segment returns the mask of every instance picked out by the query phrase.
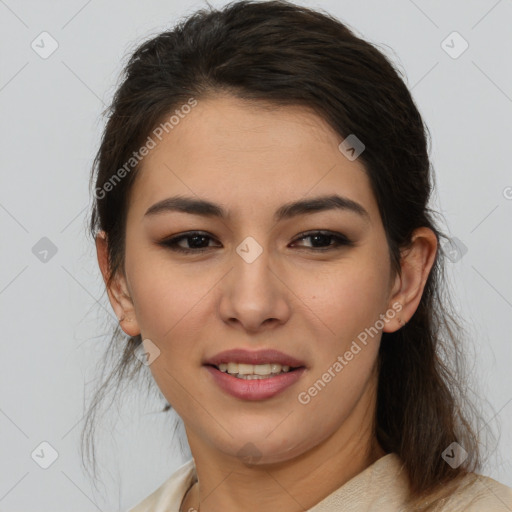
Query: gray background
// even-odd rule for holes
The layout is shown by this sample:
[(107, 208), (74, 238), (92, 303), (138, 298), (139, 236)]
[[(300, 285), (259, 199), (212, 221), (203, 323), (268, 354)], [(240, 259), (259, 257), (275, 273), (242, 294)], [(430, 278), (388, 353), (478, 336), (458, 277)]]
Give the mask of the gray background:
[[(184, 461), (169, 419), (158, 412), (161, 401), (139, 400), (136, 388), (119, 409), (120, 421), (105, 419), (100, 428), (98, 460), (102, 468), (102, 487), (95, 489), (82, 469), (78, 449), (85, 397), (93, 390), (95, 372), (106, 345), (113, 313), (104, 294), (94, 247), (85, 235), (89, 206), (88, 175), (104, 121), (100, 115), (112, 97), (124, 57), (143, 40), (173, 25), (177, 18), (207, 4), (202, 2), (151, 0), (146, 2), (124, 1), (28, 1), (0, 0), (0, 53), (1, 159), (0, 220), (2, 247), (0, 273), (0, 309), (2, 320), (2, 355), (0, 362), (0, 511), (126, 510), (151, 492)], [(512, 176), (509, 156), (512, 121), (512, 2), (505, 0), (411, 1), (324, 1), (299, 3), (325, 9), (347, 23), (359, 35), (379, 45), (404, 71), (407, 83), (432, 134), (432, 157), (437, 183), (433, 204), (447, 219), (446, 230), (466, 248), (448, 264), (458, 310), (469, 320), (475, 342), (471, 359), (478, 376), (478, 391), (488, 398), (495, 410), (486, 417), (499, 436), (498, 447), (486, 464), (484, 473), (512, 487), (512, 389), (510, 320), (512, 309), (512, 249), (510, 222), (512, 211)], [(49, 469), (42, 469), (30, 455), (46, 440), (59, 455)], [(45, 60), (30, 46), (46, 30), (58, 44), (57, 50)], [(463, 54), (453, 57), (462, 47), (460, 40), (449, 38), (451, 57), (442, 42), (455, 30), (470, 44)], [(57, 249), (42, 262), (37, 252), (52, 245)], [(45, 457), (52, 452), (43, 445)]]

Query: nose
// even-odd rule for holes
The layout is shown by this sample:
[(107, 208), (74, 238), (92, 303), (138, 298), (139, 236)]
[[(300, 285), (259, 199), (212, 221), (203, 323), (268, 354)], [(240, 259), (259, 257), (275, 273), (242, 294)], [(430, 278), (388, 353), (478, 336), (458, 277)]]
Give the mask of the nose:
[(274, 328), (287, 322), (291, 314), (290, 299), (291, 292), (280, 275), (278, 265), (273, 265), (268, 256), (268, 251), (264, 250), (253, 262), (248, 262), (234, 252), (233, 259), (233, 268), (220, 283), (222, 295), (220, 301), (219, 310), (222, 320), (234, 327), (252, 333)]

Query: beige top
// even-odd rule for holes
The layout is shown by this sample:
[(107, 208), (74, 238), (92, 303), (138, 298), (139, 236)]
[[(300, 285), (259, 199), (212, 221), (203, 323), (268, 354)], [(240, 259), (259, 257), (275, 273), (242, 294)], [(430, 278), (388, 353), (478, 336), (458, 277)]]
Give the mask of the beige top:
[[(407, 480), (399, 457), (393, 453), (389, 453), (376, 461), (322, 500), (306, 512), (406, 512), (407, 508), (404, 505), (407, 494)], [(456, 491), (437, 511), (441, 512), (512, 512), (512, 488), (498, 482), (491, 478), (480, 475), (474, 475), (477, 477), (474, 483), (460, 491)], [(180, 467), (150, 495), (128, 512), (178, 512), (184, 496), (197, 479), (194, 461), (193, 458)]]

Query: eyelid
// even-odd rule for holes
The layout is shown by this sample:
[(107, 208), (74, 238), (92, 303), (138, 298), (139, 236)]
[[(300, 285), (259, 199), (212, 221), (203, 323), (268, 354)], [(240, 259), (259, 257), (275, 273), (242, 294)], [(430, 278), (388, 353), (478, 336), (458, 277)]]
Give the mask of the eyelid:
[(303, 239), (306, 238), (312, 237), (316, 235), (322, 235), (330, 237), (336, 241), (336, 244), (321, 248), (309, 247), (304, 247), (305, 250), (309, 250), (311, 252), (321, 253), (322, 252), (332, 251), (344, 247), (351, 247), (355, 246), (355, 242), (342, 233), (334, 231), (322, 229), (318, 229), (314, 230), (309, 230), (302, 233), (298, 234), (292, 242), (294, 243)]
[(203, 231), (195, 230), (191, 230), (193, 231), (188, 231), (167, 237), (162, 240), (157, 244), (171, 249), (176, 251), (174, 252), (191, 253), (197, 253), (204, 252), (212, 247), (201, 248), (197, 249), (190, 249), (180, 248), (177, 244), (183, 240), (189, 238), (196, 236), (202, 236), (214, 240), (218, 241), (214, 236), (207, 232)]
[[(336, 244), (318, 248), (312, 247), (304, 247), (303, 249), (318, 253), (338, 249), (344, 246), (352, 247), (356, 243), (342, 233), (324, 229), (314, 229), (299, 233), (292, 241), (291, 244), (316, 235), (322, 235), (330, 237), (336, 241)], [(182, 240), (196, 236), (200, 236), (218, 241), (214, 236), (207, 232), (197, 230), (193, 230), (171, 236), (164, 239), (158, 244), (168, 248), (179, 253), (194, 253), (199, 254), (209, 250), (213, 247), (195, 248), (182, 248), (177, 245)]]
[(293, 241), (299, 240), (303, 238), (319, 234), (322, 235), (336, 237), (340, 238), (344, 240), (348, 243), (352, 242), (346, 235), (340, 232), (324, 229), (314, 229), (312, 230), (308, 230), (300, 233), (295, 237)]

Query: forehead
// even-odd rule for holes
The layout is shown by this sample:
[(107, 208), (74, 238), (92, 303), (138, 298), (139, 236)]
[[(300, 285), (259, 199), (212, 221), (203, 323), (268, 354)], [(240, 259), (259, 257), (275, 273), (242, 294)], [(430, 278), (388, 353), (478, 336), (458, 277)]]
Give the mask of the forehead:
[(188, 114), (181, 116), (178, 123), (160, 136), (161, 140), (151, 135), (156, 144), (142, 160), (133, 187), (128, 216), (142, 217), (149, 206), (171, 195), (195, 196), (225, 205), (226, 211), (255, 215), (270, 215), (283, 203), (305, 197), (338, 193), (364, 205), (372, 217), (378, 214), (368, 177), (362, 163), (358, 160), (350, 161), (337, 148), (343, 139), (319, 116), (309, 109), (298, 106), (277, 107), (272, 105), (225, 96), (199, 100)]

